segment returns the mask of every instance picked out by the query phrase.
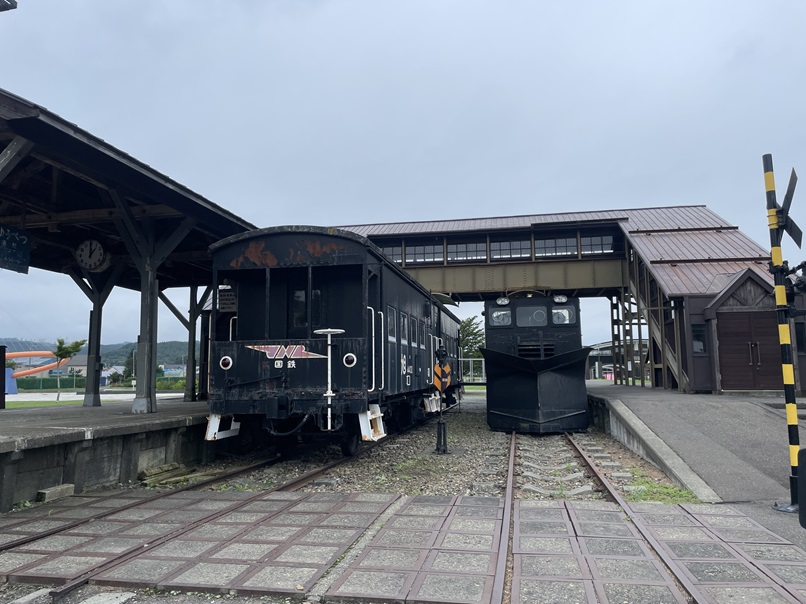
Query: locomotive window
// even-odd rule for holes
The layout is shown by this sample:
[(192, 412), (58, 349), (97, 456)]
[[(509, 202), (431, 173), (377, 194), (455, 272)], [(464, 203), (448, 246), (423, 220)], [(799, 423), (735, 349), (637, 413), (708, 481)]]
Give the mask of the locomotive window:
[(495, 309), (490, 312), (489, 324), (496, 327), (503, 326), (507, 326), (511, 325), (511, 310), (507, 309)]
[(408, 317), (406, 314), (401, 312), (400, 315), (400, 329), (401, 333), (400, 335), (401, 341), (406, 342), (408, 341)]
[(519, 327), (541, 327), (547, 325), (547, 314), (545, 306), (523, 306), (516, 309), (516, 325)]
[(492, 259), (525, 258), (531, 257), (531, 242), (528, 240), (522, 240), (518, 241), (503, 241), (490, 243), (491, 255)]
[(411, 322), (411, 342), (412, 346), (417, 346), (418, 330), (418, 323), (417, 319), (412, 317)]
[(567, 306), (569, 307), (554, 307), (552, 311), (552, 323), (556, 325), (563, 324), (572, 324), (576, 323), (575, 310), (573, 307)]
[(393, 307), (389, 306), (388, 309), (387, 325), (388, 333), (388, 338), (392, 340), (396, 340), (396, 312)]
[(420, 323), (420, 346), (424, 349), (426, 345), (426, 329), (424, 321), (423, 323)]

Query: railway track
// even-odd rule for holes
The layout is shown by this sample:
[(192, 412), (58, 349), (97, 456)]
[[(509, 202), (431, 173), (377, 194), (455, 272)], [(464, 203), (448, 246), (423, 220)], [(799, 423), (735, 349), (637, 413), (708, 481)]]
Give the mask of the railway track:
[[(147, 538), (120, 551), (97, 566), (50, 590), (52, 600), (74, 604), (87, 594), (105, 590), (110, 577), (145, 559), (161, 560), (160, 549), (198, 546), (204, 532), (218, 530), (234, 521), (245, 540), (217, 541), (229, 547), (250, 547), (252, 531), (265, 530), (275, 513), (256, 515), (256, 511), (280, 510), (266, 505), (284, 500), (285, 510), (310, 513), (300, 516), (310, 534), (349, 533), (352, 537), (323, 568), (329, 569), (318, 579), (298, 582), (310, 596), (324, 601), (341, 585), (340, 581), (378, 545), (380, 539), (415, 519), (405, 515), (410, 506), (428, 508), (454, 501), (453, 505), (500, 505), (501, 514), (489, 594), (491, 604), (552, 601), (536, 599), (532, 576), (555, 572), (550, 569), (538, 572), (533, 565), (575, 561), (585, 570), (605, 563), (631, 565), (656, 574), (649, 587), (678, 594), (674, 602), (712, 601), (702, 596), (702, 587), (680, 568), (680, 561), (669, 554), (668, 543), (661, 543), (649, 515), (672, 514), (659, 504), (638, 504), (628, 501), (627, 481), (612, 475), (626, 475), (630, 469), (629, 454), (598, 434), (540, 437), (489, 432), (484, 427), (484, 415), (470, 403), (448, 417), (449, 455), (435, 455), (436, 433), (431, 425), (365, 449), (355, 458), (320, 464), (272, 458), (201, 483), (154, 496), (124, 498), (88, 517), (0, 546), (5, 553), (45, 536), (84, 534), (75, 527), (99, 525), (141, 516), (145, 525), (162, 516), (146, 516), (172, 508), (190, 510), (182, 525)], [(374, 506), (379, 510), (360, 527), (331, 529), (330, 516), (312, 513), (335, 503), (332, 514), (344, 516), (339, 506), (354, 512)], [(574, 545), (576, 553), (542, 552), (539, 544), (565, 541), (613, 547), (631, 544), (646, 555), (627, 559), (616, 550), (595, 553), (589, 545)], [(186, 585), (170, 592), (181, 604), (196, 604), (208, 600)], [(624, 595), (590, 591), (588, 602), (641, 601)], [(257, 602), (242, 582), (228, 588), (225, 579), (219, 590), (238, 594), (246, 602)], [(262, 487), (265, 472), (283, 473), (289, 479), (268, 489)], [(606, 572), (601, 569), (569, 585), (591, 584), (600, 590), (606, 581), (595, 574)], [(406, 475), (398, 482), (372, 482), (372, 478), (397, 471)], [(309, 541), (303, 547), (326, 550), (328, 544)], [(288, 601), (279, 597), (260, 595), (263, 603)], [(174, 589), (169, 582), (154, 582), (162, 589)], [(149, 595), (138, 594), (135, 602), (149, 602)], [(443, 473), (457, 474), (450, 479), (436, 480)], [(408, 484), (409, 492), (398, 493), (400, 484)], [(540, 590), (551, 589), (543, 576)], [(256, 487), (254, 493), (242, 490), (243, 485)], [(206, 556), (201, 562), (215, 562), (216, 556)], [(200, 591), (216, 591), (212, 583)], [(481, 538), (473, 531), (464, 538)], [(412, 529), (423, 530), (417, 520)], [(126, 537), (134, 531), (117, 531)], [(96, 505), (108, 505), (96, 497)]]
[[(309, 470), (298, 473), (298, 467), (290, 472), (292, 477), (275, 486), (262, 488), (251, 496), (223, 509), (212, 512), (145, 543), (136, 545), (120, 553), (115, 557), (92, 570), (52, 590), (50, 594), (54, 602), (60, 601), (98, 575), (120, 566), (147, 551), (156, 548), (208, 524), (225, 515), (235, 513), (260, 499), (268, 492), (299, 490), (334, 468), (356, 462), (377, 447), (394, 445), (396, 440), (408, 432), (403, 432), (376, 443), (365, 443), (354, 457), (340, 457)], [(218, 485), (225, 485), (241, 476), (259, 472), (267, 468), (293, 462), (276, 455), (267, 459), (226, 471), (216, 476), (161, 492), (104, 510), (100, 509), (96, 514), (69, 522), (0, 544), (0, 554), (39, 540), (73, 530), (87, 524), (124, 513), (131, 513), (140, 508), (151, 505), (159, 500), (175, 497), (185, 492), (211, 489)], [(288, 476), (288, 472), (281, 470), (281, 474)]]

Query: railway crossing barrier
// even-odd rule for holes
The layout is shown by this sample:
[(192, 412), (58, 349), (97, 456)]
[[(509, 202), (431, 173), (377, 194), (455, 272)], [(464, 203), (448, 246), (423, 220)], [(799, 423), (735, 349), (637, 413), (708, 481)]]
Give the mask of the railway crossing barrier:
[(798, 469), (800, 455), (793, 358), (789, 320), (793, 317), (806, 314), (805, 310), (799, 310), (790, 305), (790, 295), (794, 287), (789, 276), (804, 268), (805, 262), (791, 270), (783, 257), (781, 243), (785, 231), (799, 248), (801, 247), (802, 231), (788, 214), (797, 180), (797, 176), (793, 168), (782, 206), (777, 205), (772, 158), (771, 154), (764, 154), (763, 161), (768, 220), (770, 232), (771, 254), (770, 271), (774, 277), (776, 309), (781, 350), (783, 379), (790, 454), (790, 503), (776, 502), (773, 506), (774, 510), (791, 513), (799, 513), (799, 523), (806, 528), (806, 514), (800, 513), (799, 502)]

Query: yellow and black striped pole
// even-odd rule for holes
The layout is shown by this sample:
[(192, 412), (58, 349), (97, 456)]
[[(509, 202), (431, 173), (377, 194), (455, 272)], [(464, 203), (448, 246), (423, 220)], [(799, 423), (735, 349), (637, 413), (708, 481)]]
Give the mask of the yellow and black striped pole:
[(789, 478), (791, 503), (787, 505), (783, 503), (775, 503), (774, 509), (787, 512), (798, 512), (798, 454), (800, 450), (796, 402), (793, 359), (789, 321), (789, 308), (787, 303), (786, 288), (787, 270), (784, 264), (781, 246), (783, 227), (779, 220), (779, 208), (776, 198), (772, 159), (769, 153), (763, 156), (763, 163), (768, 219), (771, 247), (771, 271), (774, 277), (776, 307), (782, 363), (782, 369), (788, 430), (791, 473)]

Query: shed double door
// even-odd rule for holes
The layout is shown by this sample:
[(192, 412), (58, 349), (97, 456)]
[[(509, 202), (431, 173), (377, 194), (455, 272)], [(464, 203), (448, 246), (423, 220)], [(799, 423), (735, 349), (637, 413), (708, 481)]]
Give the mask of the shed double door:
[(762, 312), (723, 312), (717, 314), (717, 329), (719, 344), (719, 362), (721, 377), (721, 386), (723, 390), (783, 390), (780, 344), (778, 337), (778, 325), (775, 310)]

